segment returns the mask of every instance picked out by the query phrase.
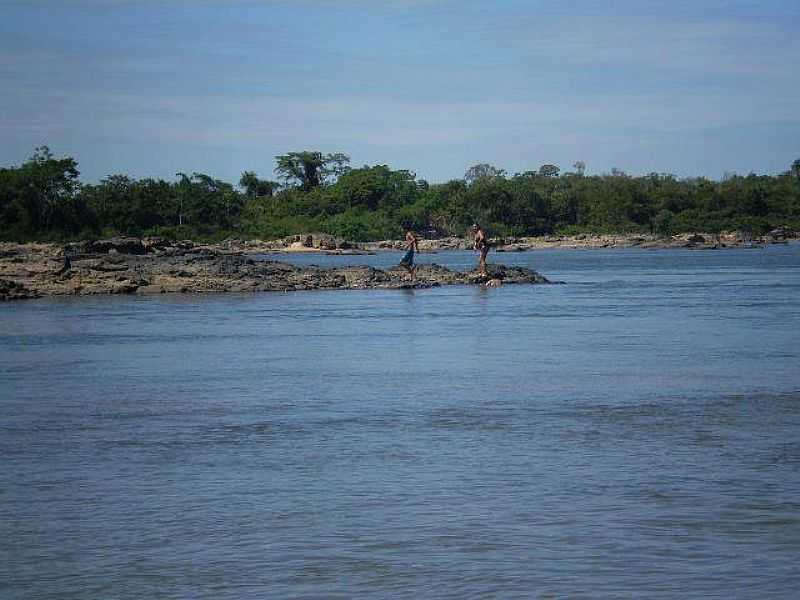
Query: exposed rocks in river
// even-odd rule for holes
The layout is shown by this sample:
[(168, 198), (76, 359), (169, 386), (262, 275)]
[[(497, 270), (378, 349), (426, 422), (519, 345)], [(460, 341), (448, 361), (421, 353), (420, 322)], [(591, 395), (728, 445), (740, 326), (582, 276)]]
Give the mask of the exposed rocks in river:
[[(662, 236), (651, 234), (611, 234), (607, 235), (593, 234), (580, 234), (573, 236), (550, 236), (540, 237), (500, 238), (492, 240), (497, 252), (517, 252), (549, 248), (592, 249), (608, 249), (637, 247), (645, 249), (677, 249), (682, 248), (704, 250), (747, 246), (750, 244), (742, 233), (734, 231), (715, 234), (701, 233), (687, 233), (670, 236)], [(794, 233), (781, 229), (772, 234), (752, 240), (752, 244), (761, 246), (771, 243), (787, 243), (788, 239), (796, 237)]]
[[(400, 251), (406, 244), (401, 240), (387, 240), (371, 242), (352, 242), (323, 233), (307, 233), (269, 241), (230, 239), (215, 244), (203, 245), (186, 240), (174, 241), (158, 237), (135, 238), (121, 237), (67, 244), (66, 250), (69, 255), (98, 253), (105, 254), (165, 255), (172, 256), (204, 249), (214, 253), (242, 255), (277, 253), (368, 254), (389, 250)], [(673, 236), (662, 236), (651, 234), (580, 234), (573, 236), (508, 237), (490, 239), (494, 252), (519, 252), (549, 248), (593, 249), (638, 247), (648, 249), (668, 249), (675, 248), (708, 249), (784, 243), (796, 237), (796, 233), (785, 228), (778, 228), (762, 238), (752, 239), (740, 232), (678, 234)], [(459, 237), (442, 237), (434, 239), (423, 238), (418, 241), (421, 252), (432, 252), (452, 250), (467, 250), (472, 248), (472, 240)]]
[(689, 237), (686, 241), (691, 244), (705, 244), (706, 240), (705, 236), (698, 234), (694, 234)]
[(39, 297), (39, 294), (14, 281), (4, 279), (0, 279), (0, 301), (27, 299)]
[[(0, 299), (17, 299), (44, 295), (183, 292), (188, 293), (300, 290), (417, 287), (462, 284), (481, 284), (494, 277), (505, 283), (547, 283), (546, 279), (534, 271), (496, 265), (490, 265), (489, 277), (481, 277), (477, 272), (459, 273), (434, 264), (420, 265), (416, 282), (407, 281), (405, 270), (397, 268), (384, 271), (368, 267), (344, 267), (336, 268), (302, 267), (256, 259), (259, 254), (300, 251), (330, 254), (366, 254), (384, 250), (401, 250), (405, 242), (393, 240), (355, 244), (324, 234), (311, 233), (270, 241), (229, 239), (217, 244), (206, 245), (157, 237), (141, 238), (121, 237), (61, 245), (42, 243), (0, 243)], [(785, 243), (797, 237), (796, 232), (780, 227), (762, 238), (752, 238), (740, 232), (683, 234), (667, 237), (652, 235), (592, 235), (498, 238), (491, 240), (495, 252), (518, 252), (547, 248), (622, 248), (637, 247), (645, 249), (681, 248), (707, 250), (730, 247), (759, 248), (771, 243)], [(430, 254), (442, 250), (464, 250), (472, 247), (469, 239), (452, 237), (420, 240), (419, 249)]]
[[(488, 276), (482, 276), (476, 272), (457, 272), (435, 264), (419, 264), (416, 282), (409, 281), (405, 270), (398, 268), (382, 270), (366, 266), (347, 266), (331, 268), (312, 266), (303, 267), (275, 261), (267, 261), (205, 246), (182, 249), (167, 247), (157, 253), (140, 253), (140, 245), (125, 241), (118, 244), (89, 247), (115, 250), (111, 253), (70, 253), (87, 247), (67, 247), (67, 261), (62, 246), (44, 244), (18, 245), (0, 244), (0, 298), (11, 299), (57, 295), (192, 293), (278, 291), (328, 289), (423, 288), (443, 285), (480, 284), (490, 279), (499, 279), (506, 283), (549, 284), (546, 278), (532, 270), (495, 264), (490, 266)], [(135, 253), (125, 255), (117, 249), (132, 248)]]

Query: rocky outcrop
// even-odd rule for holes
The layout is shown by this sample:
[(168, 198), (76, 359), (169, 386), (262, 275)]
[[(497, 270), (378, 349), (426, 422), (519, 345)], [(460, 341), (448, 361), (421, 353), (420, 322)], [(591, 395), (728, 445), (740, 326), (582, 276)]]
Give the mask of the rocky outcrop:
[[(203, 249), (216, 253), (239, 255), (278, 253), (365, 254), (383, 251), (399, 251), (405, 248), (404, 240), (388, 240), (373, 242), (352, 242), (323, 233), (309, 233), (289, 236), (273, 241), (228, 239), (216, 244), (200, 245), (187, 240), (174, 241), (158, 237), (135, 238), (121, 237), (68, 244), (65, 248), (68, 255), (103, 254), (148, 254), (174, 256)], [(519, 252), (549, 248), (601, 249), (638, 247), (648, 249), (670, 249), (675, 248), (708, 249), (784, 243), (796, 237), (796, 233), (784, 228), (778, 228), (762, 238), (752, 239), (740, 232), (678, 234), (673, 236), (660, 236), (652, 234), (580, 234), (572, 236), (553, 235), (534, 237), (517, 237), (495, 238), (491, 240), (493, 252)], [(458, 237), (444, 237), (430, 238), (420, 237), (419, 250), (430, 253), (452, 250), (468, 250), (473, 247), (470, 239)]]
[[(468, 239), (456, 237), (442, 237), (434, 239), (420, 238), (418, 242), (419, 249), (424, 252), (444, 250), (464, 250), (472, 248), (472, 241)], [(384, 240), (375, 242), (366, 242), (359, 244), (360, 248), (370, 251), (391, 250), (401, 250), (405, 248), (406, 241), (402, 240)]]
[(25, 299), (35, 298), (39, 297), (39, 294), (14, 281), (0, 279), (0, 301), (18, 300)]
[(108, 239), (95, 241), (88, 243), (86, 250), (89, 252), (108, 254), (121, 254), (142, 255), (146, 253), (146, 249), (141, 239), (129, 237), (117, 237)]
[(197, 293), (313, 290), (318, 289), (426, 288), (442, 285), (479, 285), (496, 278), (507, 284), (516, 283), (540, 284), (550, 282), (534, 271), (518, 267), (490, 265), (488, 276), (482, 276), (476, 272), (457, 272), (435, 264), (419, 265), (415, 282), (409, 281), (407, 272), (400, 268), (382, 270), (366, 266), (323, 268), (313, 266), (303, 267), (204, 247), (139, 254), (97, 253), (68, 254), (66, 261), (63, 247), (54, 245), (18, 246), (14, 249), (7, 244), (0, 248), (0, 297), (11, 299), (59, 295)]
[(703, 250), (739, 247), (755, 244), (762, 245), (773, 243), (785, 243), (796, 235), (784, 229), (779, 229), (767, 236), (749, 241), (741, 232), (725, 232), (717, 234), (699, 233), (688, 233), (671, 236), (661, 236), (650, 234), (622, 234), (614, 235), (580, 234), (573, 236), (555, 236), (508, 238), (500, 238), (493, 240), (496, 252), (516, 252), (548, 248), (603, 249), (639, 247), (645, 249), (675, 249), (682, 248)]
[[(347, 267), (328, 269), (292, 266), (284, 263), (259, 260), (259, 255), (278, 252), (302, 251), (332, 254), (354, 254), (403, 249), (404, 241), (389, 241), (354, 244), (323, 234), (310, 234), (302, 236), (291, 236), (272, 242), (230, 239), (211, 245), (199, 245), (189, 241), (174, 241), (159, 237), (139, 238), (120, 237), (60, 245), (41, 243), (0, 243), (0, 300), (21, 299), (44, 295), (85, 294), (161, 293), (170, 292), (192, 293), (330, 289), (350, 289), (408, 287), (422, 288), (440, 285), (483, 284), (492, 279), (505, 283), (547, 283), (546, 279), (534, 271), (497, 265), (490, 266), (489, 277), (482, 277), (475, 272), (459, 273), (434, 264), (420, 266), (415, 283), (408, 282), (406, 271), (397, 268), (384, 271), (368, 267)], [(732, 247), (759, 247), (771, 243), (787, 243), (797, 237), (797, 233), (780, 227), (762, 238), (753, 239), (738, 232), (714, 234), (682, 234), (669, 237), (650, 235), (588, 235), (493, 239), (493, 252), (518, 252), (543, 248), (622, 248), (637, 247), (645, 249), (682, 248), (705, 250)], [(472, 245), (468, 239), (454, 237), (419, 241), (420, 249), (425, 252), (469, 249)]]

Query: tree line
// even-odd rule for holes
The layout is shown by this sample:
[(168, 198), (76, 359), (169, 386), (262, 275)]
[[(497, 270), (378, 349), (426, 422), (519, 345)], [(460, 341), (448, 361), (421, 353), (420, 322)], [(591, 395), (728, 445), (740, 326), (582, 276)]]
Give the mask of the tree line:
[(114, 174), (95, 184), (80, 183), (77, 161), (71, 157), (58, 158), (43, 146), (21, 165), (0, 169), (0, 239), (20, 241), (107, 237), (119, 234), (213, 240), (228, 237), (272, 239), (302, 232), (321, 232), (356, 241), (399, 238), (407, 225), (427, 235), (463, 235), (471, 223), (480, 222), (495, 236), (595, 233), (653, 233), (665, 235), (693, 231), (749, 230), (758, 235), (776, 227), (800, 230), (800, 158), (779, 175), (728, 175), (720, 181), (699, 177), (681, 179), (663, 172), (633, 177), (618, 169), (603, 175), (587, 175), (585, 163), (578, 161), (568, 173), (551, 164), (513, 175), (486, 163), (470, 166), (463, 178), (435, 184), (417, 178), (413, 171), (391, 169), (385, 165), (352, 167), (346, 154), (311, 151), (292, 152), (276, 157), (275, 179), (260, 179), (255, 171), (244, 171), (237, 186), (202, 173), (177, 173), (173, 181)]

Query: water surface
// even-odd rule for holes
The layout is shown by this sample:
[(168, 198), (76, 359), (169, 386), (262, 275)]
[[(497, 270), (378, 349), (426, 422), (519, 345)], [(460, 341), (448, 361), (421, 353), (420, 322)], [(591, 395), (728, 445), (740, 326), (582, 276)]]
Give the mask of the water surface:
[[(800, 349), (800, 245), (716, 252), (619, 250), (555, 250), (489, 256), (491, 260), (534, 267), (564, 286), (449, 287), (427, 290), (334, 291), (240, 295), (45, 299), (0, 305), (0, 598), (389, 598), (676, 597), (692, 596), (793, 598), (800, 583)], [(399, 252), (364, 257), (291, 256), (292, 262), (325, 264), (395, 264)], [(419, 257), (457, 268), (472, 267), (476, 256), (462, 251)]]

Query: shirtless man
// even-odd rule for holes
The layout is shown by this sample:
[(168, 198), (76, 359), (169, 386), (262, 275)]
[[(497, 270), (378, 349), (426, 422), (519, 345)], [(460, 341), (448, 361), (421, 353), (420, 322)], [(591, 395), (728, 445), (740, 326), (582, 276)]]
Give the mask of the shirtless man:
[(417, 238), (413, 231), (409, 228), (407, 228), (405, 238), (405, 246), (406, 252), (400, 262), (400, 266), (406, 269), (409, 274), (411, 281), (415, 281), (416, 277), (417, 267), (414, 263), (414, 256), (415, 252), (419, 252)]
[(479, 265), (479, 273), (483, 276), (488, 276), (486, 264), (486, 259), (489, 249), (488, 239), (484, 230), (477, 222), (472, 227), (474, 242), (473, 249), (480, 252)]

